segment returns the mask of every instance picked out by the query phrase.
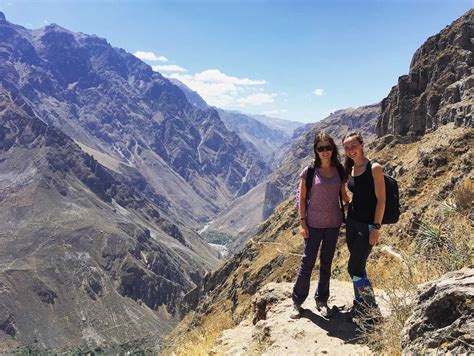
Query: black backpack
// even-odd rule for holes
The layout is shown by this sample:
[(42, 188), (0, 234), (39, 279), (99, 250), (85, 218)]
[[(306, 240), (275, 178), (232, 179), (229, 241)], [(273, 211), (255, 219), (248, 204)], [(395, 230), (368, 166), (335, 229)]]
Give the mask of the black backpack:
[[(305, 185), (306, 185), (306, 197), (308, 197), (312, 186), (315, 171), (314, 162), (314, 160), (312, 164), (308, 166)], [(338, 164), (336, 167), (338, 171), (339, 176), (342, 183), (344, 182), (344, 169), (342, 165)], [(339, 190), (339, 199), (343, 222), (345, 222), (344, 205), (343, 206), (342, 196)], [(297, 204), (298, 206), (300, 192), (298, 190)]]
[[(393, 224), (398, 222), (400, 214), (400, 210), (399, 189), (397, 180), (391, 177), (386, 174), (384, 174), (385, 187), (386, 191), (386, 201), (384, 214), (382, 224)], [(372, 167), (372, 160), (370, 163), (370, 170)]]

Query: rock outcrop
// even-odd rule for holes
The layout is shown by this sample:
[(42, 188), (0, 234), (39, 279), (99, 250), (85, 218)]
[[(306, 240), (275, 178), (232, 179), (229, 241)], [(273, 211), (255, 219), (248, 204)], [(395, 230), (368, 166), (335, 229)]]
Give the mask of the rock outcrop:
[(430, 282), (420, 287), (419, 293), (412, 316), (408, 319), (402, 332), (402, 341), (403, 354), (408, 355), (422, 353), (430, 354), (440, 352), (457, 355), (474, 353), (474, 269), (466, 268), (455, 272), (448, 273), (436, 281)]
[(472, 71), (474, 64), (474, 10), (471, 9), (463, 16), (437, 34), (431, 37), (416, 51), (411, 62), (409, 74), (401, 76), (398, 81), (398, 85), (393, 87), (388, 96), (382, 102), (382, 112), (381, 117), (377, 124), (377, 136), (383, 136), (389, 134), (405, 136), (419, 136), (448, 122), (452, 122), (460, 126), (473, 126), (472, 113), (474, 105), (474, 75)]
[[(303, 305), (302, 315), (300, 319), (294, 320), (289, 317), (292, 310), (291, 292), (293, 287), (293, 283), (270, 283), (262, 287), (252, 299), (253, 311), (253, 317), (245, 320), (235, 327), (224, 331), (218, 339), (214, 348), (210, 351), (211, 355), (239, 355), (247, 354), (270, 355), (312, 355), (327, 354), (331, 355), (342, 354), (350, 355), (371, 354), (369, 347), (365, 345), (356, 328), (348, 316), (348, 311), (352, 303), (353, 292), (351, 283), (332, 280), (329, 304), (332, 309), (332, 317), (328, 319), (321, 316), (316, 309), (313, 298), (309, 297)], [(318, 282), (313, 280), (310, 296), (314, 294)], [(385, 316), (388, 311), (385, 305), (380, 305)], [(376, 292), (380, 296), (381, 292)]]

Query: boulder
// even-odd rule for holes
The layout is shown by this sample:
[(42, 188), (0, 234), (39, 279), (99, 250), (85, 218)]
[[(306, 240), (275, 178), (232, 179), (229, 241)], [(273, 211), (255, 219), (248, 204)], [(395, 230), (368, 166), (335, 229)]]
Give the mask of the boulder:
[(464, 268), (458, 271), (447, 273), (440, 279), (421, 285), (413, 313), (407, 321), (402, 331), (401, 338), (402, 354), (407, 355), (422, 353), (435, 353), (440, 352), (452, 354), (469, 354), (474, 351), (474, 268)]

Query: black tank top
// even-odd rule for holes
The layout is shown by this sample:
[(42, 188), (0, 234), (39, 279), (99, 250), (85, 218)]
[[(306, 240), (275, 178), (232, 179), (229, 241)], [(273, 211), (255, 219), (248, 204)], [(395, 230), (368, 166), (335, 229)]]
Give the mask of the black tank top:
[(371, 162), (369, 161), (364, 172), (360, 175), (355, 177), (351, 175), (349, 176), (348, 185), (348, 189), (353, 193), (352, 200), (349, 206), (348, 217), (363, 223), (372, 224), (374, 223), (374, 218), (377, 201), (375, 193), (374, 182), (371, 169)]

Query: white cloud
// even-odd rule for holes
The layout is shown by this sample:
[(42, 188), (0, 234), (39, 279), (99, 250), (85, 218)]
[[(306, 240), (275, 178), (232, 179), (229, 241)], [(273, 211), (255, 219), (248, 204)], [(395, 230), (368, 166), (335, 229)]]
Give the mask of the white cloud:
[(276, 94), (270, 94), (263, 92), (255, 93), (255, 86), (259, 86), (265, 84), (266, 80), (255, 80), (247, 78), (240, 78), (228, 75), (216, 69), (210, 69), (192, 75), (179, 73), (173, 73), (165, 76), (172, 78), (178, 79), (194, 91), (198, 92), (209, 105), (225, 108), (233, 108), (247, 106), (255, 106), (273, 102)]
[(289, 110), (285, 109), (280, 109), (282, 110), (274, 109), (276, 110), (271, 110), (263, 111), (262, 114), (270, 116), (271, 115), (276, 115), (280, 114), (285, 113)]
[(180, 66), (176, 65), (156, 65), (151, 68), (155, 71), (160, 72), (165, 71), (182, 72), (186, 72), (188, 71), (184, 68)]
[(166, 57), (162, 56), (157, 56), (155, 53), (151, 52), (142, 51), (138, 51), (134, 53), (135, 54), (133, 55), (142, 60), (154, 61), (167, 62), (168, 60)]
[(274, 98), (277, 94), (257, 93), (256, 94), (252, 94), (247, 96), (243, 98), (240, 98), (236, 101), (242, 106), (256, 106), (273, 103), (274, 102)]
[(313, 95), (314, 94), (317, 96), (321, 96), (325, 95), (325, 93), (324, 89), (316, 89), (313, 91)]
[(265, 80), (253, 80), (246, 78), (239, 78), (231, 76), (225, 74), (216, 69), (211, 69), (195, 74), (196, 81), (197, 80), (205, 82), (218, 83), (227, 83), (237, 85), (261, 85), (266, 83)]

